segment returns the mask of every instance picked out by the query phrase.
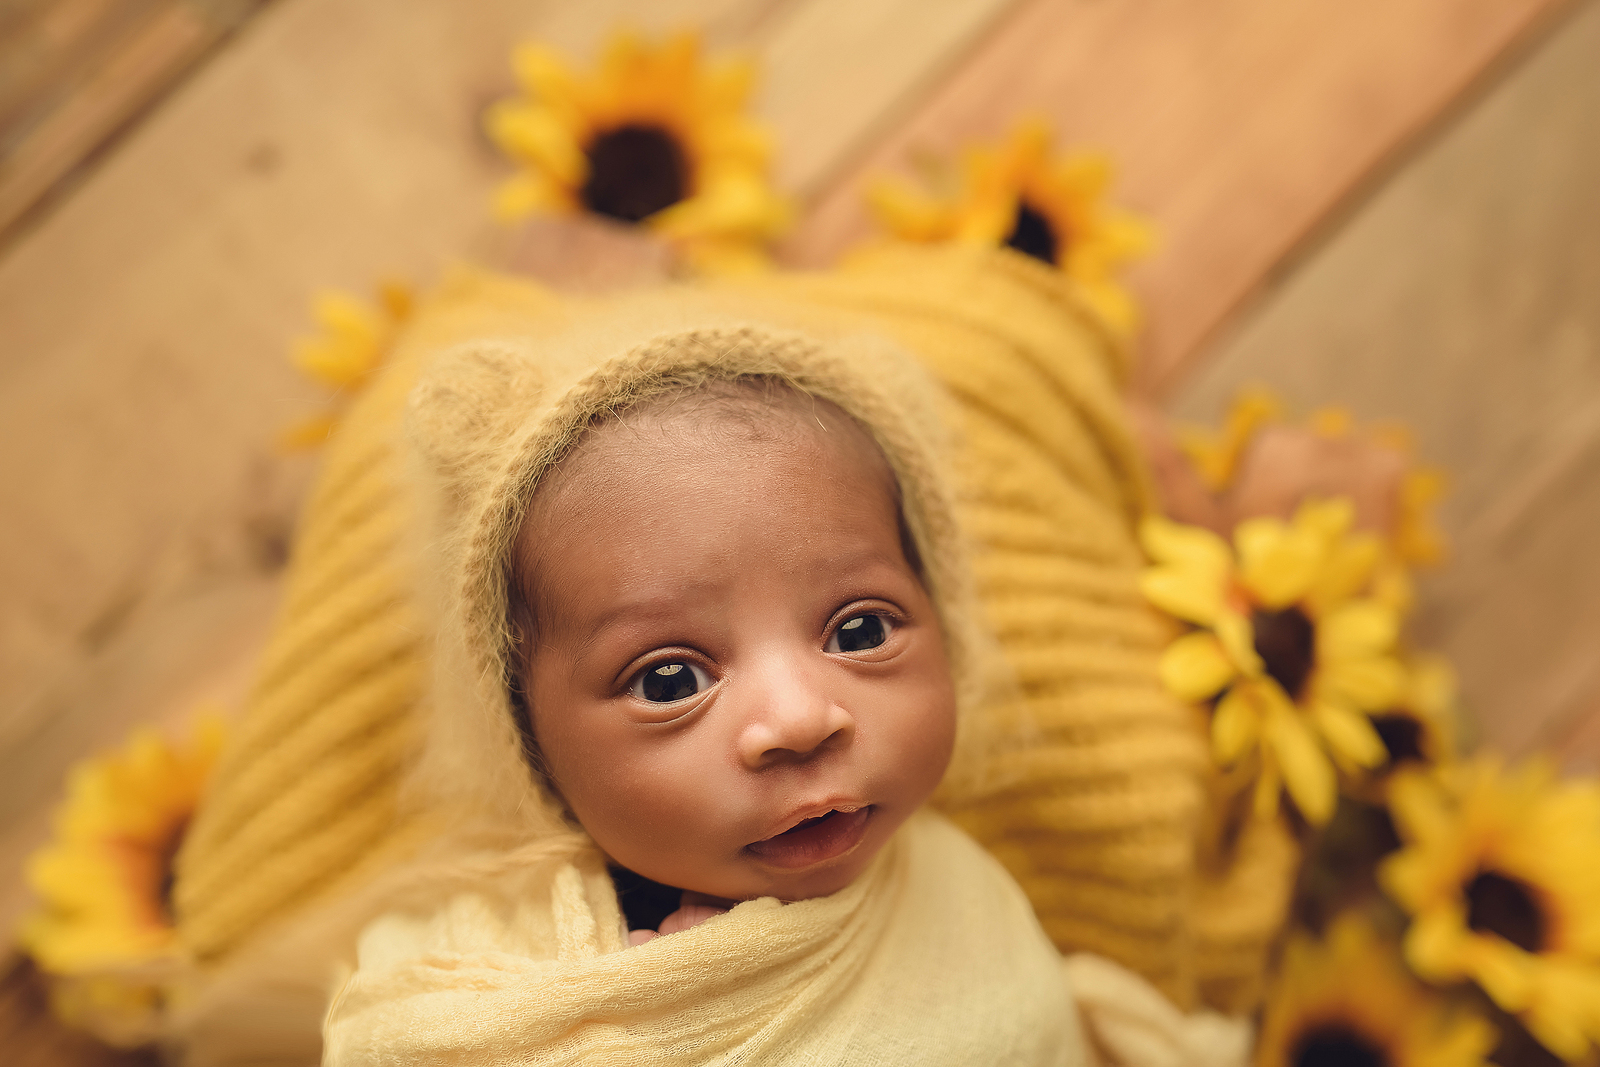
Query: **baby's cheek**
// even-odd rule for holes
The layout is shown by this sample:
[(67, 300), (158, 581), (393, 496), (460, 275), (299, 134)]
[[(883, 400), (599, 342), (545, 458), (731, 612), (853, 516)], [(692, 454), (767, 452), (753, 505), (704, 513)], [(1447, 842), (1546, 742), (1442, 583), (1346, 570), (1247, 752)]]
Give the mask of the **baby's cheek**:
[(894, 750), (908, 800), (923, 801), (937, 787), (953, 755), (956, 730), (955, 695), (947, 674), (929, 672), (924, 683), (910, 694), (902, 713), (896, 719), (894, 734), (889, 740)]

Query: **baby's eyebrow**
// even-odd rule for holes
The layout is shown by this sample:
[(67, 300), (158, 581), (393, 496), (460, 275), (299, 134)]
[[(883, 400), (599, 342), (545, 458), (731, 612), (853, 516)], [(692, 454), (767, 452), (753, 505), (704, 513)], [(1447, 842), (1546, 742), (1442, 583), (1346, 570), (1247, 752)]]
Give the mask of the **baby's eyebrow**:
[[(641, 596), (610, 605), (593, 618), (583, 621), (584, 635), (590, 641), (625, 624), (636, 624), (642, 626), (680, 621), (693, 611), (687, 606), (695, 601), (692, 588), (675, 590), (669, 593)], [(573, 622), (569, 613), (559, 613), (558, 619), (564, 615), (569, 625)], [(711, 583), (692, 583), (698, 585)]]

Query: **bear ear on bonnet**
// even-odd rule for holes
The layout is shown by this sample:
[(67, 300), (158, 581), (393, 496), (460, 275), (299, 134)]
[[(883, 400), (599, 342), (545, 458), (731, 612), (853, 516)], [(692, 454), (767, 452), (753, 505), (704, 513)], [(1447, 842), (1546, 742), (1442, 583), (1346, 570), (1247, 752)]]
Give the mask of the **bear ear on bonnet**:
[(405, 419), (407, 434), (418, 455), (447, 483), (458, 484), (493, 469), (492, 457), (516, 436), (516, 431), (537, 408), (546, 384), (531, 343), (520, 339), (486, 339), (461, 345), (440, 354), (423, 374), (411, 394)]

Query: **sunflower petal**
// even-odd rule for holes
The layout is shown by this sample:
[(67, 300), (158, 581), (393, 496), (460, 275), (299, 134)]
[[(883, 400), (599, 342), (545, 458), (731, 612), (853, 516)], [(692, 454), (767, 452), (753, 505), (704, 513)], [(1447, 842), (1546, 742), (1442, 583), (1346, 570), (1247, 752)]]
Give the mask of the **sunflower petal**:
[(1465, 975), (1459, 964), (1461, 948), (1468, 938), (1461, 918), (1445, 909), (1419, 916), (1409, 925), (1403, 944), (1406, 961), (1418, 975), (1429, 981), (1446, 982), (1457, 980)]
[(1253, 678), (1260, 678), (1264, 671), (1264, 663), (1255, 648), (1253, 627), (1249, 619), (1232, 610), (1222, 609), (1212, 622), (1212, 627), (1229, 659), (1235, 664), (1241, 673)]
[(1206, 699), (1220, 690), (1238, 673), (1213, 633), (1201, 631), (1184, 635), (1172, 642), (1161, 656), (1158, 667), (1159, 676), (1168, 689), (1182, 700), (1195, 701)]
[(1562, 1010), (1551, 1010), (1536, 1001), (1521, 1017), (1522, 1024), (1544, 1047), (1569, 1063), (1581, 1062), (1590, 1047), (1590, 1039), (1582, 1026), (1575, 1022), (1575, 1013)]
[(1337, 789), (1333, 769), (1311, 732), (1295, 712), (1268, 705), (1264, 734), (1282, 769), (1285, 786), (1302, 814), (1312, 825), (1322, 825), (1331, 817), (1337, 796)]
[(1400, 771), (1392, 778), (1389, 790), (1389, 807), (1402, 840), (1408, 843), (1428, 843), (1445, 839), (1451, 832), (1454, 821), (1454, 813), (1444, 793), (1431, 775), (1416, 771)]
[(1385, 745), (1366, 716), (1326, 702), (1319, 701), (1313, 704), (1311, 711), (1316, 725), (1332, 752), (1358, 767), (1371, 769), (1384, 763), (1388, 755)]
[(550, 109), (513, 100), (499, 102), (488, 109), (484, 118), (486, 132), (497, 145), (509, 155), (543, 171), (555, 182), (570, 187), (581, 185), (588, 174), (588, 163), (583, 151), (571, 133)]
[(535, 214), (571, 211), (573, 206), (564, 199), (556, 186), (542, 175), (522, 171), (503, 182), (495, 191), (493, 208), (496, 217), (504, 222), (513, 222)]
[(1223, 596), (1221, 588), (1203, 575), (1173, 567), (1158, 567), (1145, 571), (1139, 578), (1140, 591), (1150, 602), (1176, 618), (1201, 625), (1206, 625), (1216, 619), (1222, 610)]
[(1202, 625), (1209, 625), (1223, 609), (1229, 555), (1225, 543), (1209, 531), (1180, 525), (1158, 517), (1148, 517), (1140, 525), (1140, 539), (1146, 550), (1160, 565), (1146, 570), (1140, 580), (1141, 590), (1152, 603), (1178, 618)]
[(1370, 583), (1382, 554), (1382, 543), (1374, 534), (1364, 533), (1349, 536), (1334, 542), (1328, 550), (1321, 569), (1307, 596), (1308, 605), (1314, 615), (1323, 616), (1336, 606), (1349, 600)]
[(1298, 529), (1313, 533), (1329, 543), (1344, 536), (1352, 527), (1355, 516), (1354, 503), (1344, 496), (1325, 499), (1312, 499), (1299, 504), (1291, 523)]
[(1534, 987), (1528, 954), (1517, 948), (1496, 938), (1477, 935), (1474, 939), (1471, 970), (1473, 977), (1496, 1004), (1508, 1011), (1520, 1012), (1528, 1006), (1532, 998)]
[(1356, 656), (1385, 652), (1393, 648), (1398, 637), (1399, 621), (1397, 614), (1393, 609), (1375, 600), (1350, 601), (1333, 610), (1318, 621), (1317, 640), (1319, 655), (1332, 658)]
[(715, 110), (736, 111), (744, 106), (754, 83), (756, 71), (754, 63), (747, 60), (727, 60), (713, 65), (707, 72), (704, 91), (708, 107)]
[(1323, 542), (1313, 534), (1287, 525), (1274, 517), (1257, 517), (1243, 521), (1236, 527), (1234, 536), (1240, 562), (1239, 571), (1241, 583), (1252, 592), (1263, 606), (1272, 609), (1283, 609), (1303, 597), (1310, 588), (1317, 575), (1324, 551)]
[(1409, 910), (1415, 912), (1430, 895), (1430, 889), (1438, 880), (1435, 871), (1421, 854), (1413, 850), (1403, 850), (1391, 854), (1380, 863), (1377, 874), (1379, 884), (1389, 896)]
[(1354, 659), (1330, 659), (1324, 662), (1316, 683), (1316, 690), (1323, 698), (1351, 705), (1364, 711), (1380, 711), (1393, 706), (1402, 696), (1404, 685), (1404, 670), (1393, 656), (1368, 656)]
[(1183, 525), (1158, 516), (1149, 516), (1140, 522), (1138, 533), (1140, 543), (1153, 560), (1159, 563), (1183, 566), (1213, 574), (1226, 574), (1233, 558), (1226, 542), (1211, 531), (1199, 527)]
[(1260, 712), (1243, 686), (1235, 686), (1220, 700), (1213, 714), (1211, 726), (1212, 749), (1216, 760), (1224, 766), (1233, 764), (1249, 749), (1257, 743), (1260, 735)]

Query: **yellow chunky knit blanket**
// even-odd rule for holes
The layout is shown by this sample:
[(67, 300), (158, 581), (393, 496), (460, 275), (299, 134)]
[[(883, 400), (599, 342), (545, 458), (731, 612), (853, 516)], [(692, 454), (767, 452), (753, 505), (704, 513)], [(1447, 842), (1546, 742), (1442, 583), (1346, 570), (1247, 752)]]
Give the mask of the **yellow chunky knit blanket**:
[[(284, 607), (249, 708), (180, 854), (174, 897), (180, 934), (198, 969), (182, 995), (196, 1047), (238, 1028), (229, 1016), (250, 1012), (249, 984), (303, 982), (316, 991), (283, 1017), (319, 1019), (329, 964), (353, 949), (354, 930), (392, 905), (378, 888), (395, 868), (442, 862), (571, 831), (544, 797), (533, 795), (504, 716), (489, 715), (476, 740), (463, 737), (453, 708), (500, 699), (495, 559), (508, 533), (466, 507), (454, 527), (418, 539), (423, 512), (450, 513), (450, 501), (418, 502), (415, 464), (462, 476), (463, 500), (482, 505), (486, 479), (515, 488), (506, 462), (531, 470), (615, 396), (616, 382), (584, 395), (571, 391), (610, 354), (673, 330), (724, 344), (753, 322), (761, 353), (740, 372), (791, 374), (797, 367), (771, 364), (771, 338), (818, 338), (839, 364), (811, 384), (875, 431), (908, 494), (908, 517), (925, 555), (964, 683), (961, 749), (936, 803), (1020, 882), (1044, 930), (1062, 952), (1095, 952), (1145, 977), (1178, 1006), (1248, 1007), (1287, 896), (1288, 845), (1265, 826), (1225, 845), (1208, 839), (1205, 797), (1208, 775), (1200, 724), (1161, 691), (1154, 665), (1167, 634), (1136, 591), (1141, 559), (1131, 530), (1149, 502), (1144, 475), (1119, 404), (1122, 352), (1045, 269), (1012, 254), (890, 249), (828, 274), (779, 276), (599, 304), (562, 300), (528, 283), (459, 271), (421, 308), (385, 371), (336, 431), (296, 542)], [(522, 349), (579, 330), (573, 362), (537, 382), (505, 360), (479, 360), (470, 393), (542, 396), (535, 435), (477, 416), (473, 404), (438, 405), (421, 460), (407, 459), (401, 417), (419, 377), (437, 376), (440, 353), (462, 360), (461, 342), (496, 337)], [(459, 573), (436, 589), (419, 539), (475, 558), (480, 588), (464, 593)], [(476, 620), (444, 649), (434, 606), (477, 597)], [(746, 904), (705, 930), (662, 938), (660, 952), (751, 920), (763, 909)], [(330, 1037), (363, 1018), (368, 973), (342, 999)], [(882, 349), (910, 354), (918, 373), (874, 374)], [(922, 432), (930, 405), (954, 437), (936, 442)], [(520, 433), (539, 447), (512, 457), (495, 449)], [(435, 656), (457, 656), (456, 669), (441, 675)], [(760, 922), (787, 924), (793, 905)], [(487, 659), (460, 659), (475, 640)], [(495, 750), (495, 768), (470, 754)]]

